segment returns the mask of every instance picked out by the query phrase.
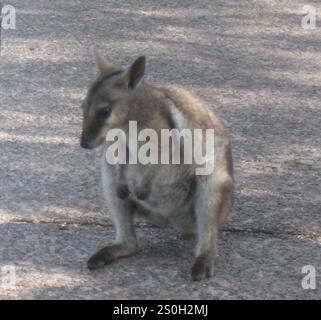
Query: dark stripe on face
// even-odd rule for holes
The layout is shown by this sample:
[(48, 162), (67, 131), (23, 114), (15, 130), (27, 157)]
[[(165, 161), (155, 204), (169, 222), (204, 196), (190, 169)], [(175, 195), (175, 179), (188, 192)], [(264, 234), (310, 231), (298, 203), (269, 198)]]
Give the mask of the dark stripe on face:
[(116, 70), (108, 74), (103, 77), (98, 81), (95, 83), (91, 90), (91, 93), (93, 93), (101, 86), (103, 82), (109, 79), (114, 76), (122, 73), (124, 71), (122, 70)]
[(101, 131), (103, 127), (105, 122), (101, 120), (97, 119), (94, 119), (88, 127), (83, 131), (84, 137), (89, 144), (91, 143), (99, 137), (101, 133)]

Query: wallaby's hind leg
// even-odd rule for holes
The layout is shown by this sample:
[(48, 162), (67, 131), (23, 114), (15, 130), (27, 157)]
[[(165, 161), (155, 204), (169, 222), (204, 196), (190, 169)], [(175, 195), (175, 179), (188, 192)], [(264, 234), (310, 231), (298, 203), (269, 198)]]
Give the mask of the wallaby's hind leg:
[(114, 244), (105, 247), (100, 250), (96, 253), (88, 260), (87, 264), (88, 268), (92, 270), (98, 268), (102, 267), (122, 257), (128, 256), (136, 252), (137, 248), (137, 243), (133, 219), (133, 213), (134, 209), (132, 205), (130, 200), (126, 200), (122, 201), (117, 198), (119, 205), (119, 210), (115, 213), (114, 218), (114, 223), (116, 230), (116, 240)]
[(107, 165), (105, 161), (105, 151), (102, 158), (102, 184), (104, 195), (110, 206), (110, 212), (112, 215), (113, 221), (116, 231), (116, 239), (115, 243), (101, 249), (90, 258), (87, 263), (88, 268), (92, 270), (113, 262), (119, 258), (130, 255), (136, 252), (137, 248), (137, 243), (133, 218), (135, 209), (135, 207), (129, 198), (122, 200), (117, 196), (117, 185), (114, 184), (115, 178), (119, 172), (115, 171), (110, 171), (107, 169)]
[(227, 172), (225, 175), (221, 171), (219, 175), (207, 176), (198, 176), (195, 204), (195, 213), (197, 221), (197, 242), (194, 262), (192, 267), (191, 274), (193, 280), (201, 280), (213, 276), (214, 270), (214, 260), (216, 252), (216, 241), (218, 233), (219, 224), (228, 213), (232, 204), (232, 179)]

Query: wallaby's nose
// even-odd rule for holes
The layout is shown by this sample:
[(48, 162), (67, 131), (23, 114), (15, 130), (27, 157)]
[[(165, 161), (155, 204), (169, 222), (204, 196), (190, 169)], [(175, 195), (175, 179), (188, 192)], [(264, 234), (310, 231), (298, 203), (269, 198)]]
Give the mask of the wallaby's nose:
[(89, 147), (89, 145), (85, 137), (84, 138), (84, 134), (82, 133), (80, 141), (80, 146), (83, 148), (88, 149)]

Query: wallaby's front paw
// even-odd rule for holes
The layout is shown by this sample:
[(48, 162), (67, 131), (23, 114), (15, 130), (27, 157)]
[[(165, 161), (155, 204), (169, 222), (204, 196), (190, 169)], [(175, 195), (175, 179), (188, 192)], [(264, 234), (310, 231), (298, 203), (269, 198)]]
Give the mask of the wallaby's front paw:
[(213, 258), (209, 255), (203, 255), (196, 258), (193, 265), (191, 270), (191, 274), (192, 280), (197, 281), (203, 280), (203, 279), (212, 277), (214, 273), (214, 263)]
[(147, 199), (150, 194), (150, 190), (149, 186), (145, 185), (141, 185), (143, 186), (139, 186), (135, 188), (135, 193), (136, 197), (140, 200), (144, 200)]
[(128, 197), (130, 193), (130, 192), (127, 185), (125, 184), (119, 184), (117, 187), (117, 195), (120, 199), (124, 199)]

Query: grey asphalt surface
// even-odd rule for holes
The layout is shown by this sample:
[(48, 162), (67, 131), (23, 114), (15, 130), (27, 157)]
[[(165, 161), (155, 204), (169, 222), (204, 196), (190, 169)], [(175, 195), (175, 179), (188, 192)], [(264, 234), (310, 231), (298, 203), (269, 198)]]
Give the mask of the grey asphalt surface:
[[(17, 9), (17, 30), (2, 30), (0, 82), (0, 268), (13, 264), (16, 271), (16, 288), (9, 290), (0, 286), (0, 299), (293, 299), (321, 299), (321, 198), (320, 194), (321, 176), (320, 122), (321, 116), (321, 16), (317, 16), (317, 29), (305, 30), (301, 27), (302, 7), (308, 1), (288, 0), (246, 0), (112, 1), (13, 0), (7, 2)], [(81, 120), (80, 106), (88, 85), (96, 73), (92, 50), (95, 45), (114, 63), (125, 65), (141, 54), (148, 56), (147, 79), (156, 84), (182, 84), (206, 100), (224, 121), (232, 135), (236, 183), (235, 205), (232, 216), (224, 226), (219, 241), (219, 254), (214, 278), (200, 282), (190, 282), (189, 271), (192, 260), (193, 241), (182, 240), (173, 230), (154, 228), (142, 222), (137, 223), (140, 250), (138, 254), (95, 272), (86, 270), (85, 260), (98, 249), (114, 240), (114, 231), (101, 199), (99, 170), (100, 150), (88, 152), (79, 148)], [(301, 285), (303, 265), (315, 265), (317, 286), (315, 290), (304, 290)], [(320, 1), (309, 0), (307, 4), (314, 5), (321, 12)]]

